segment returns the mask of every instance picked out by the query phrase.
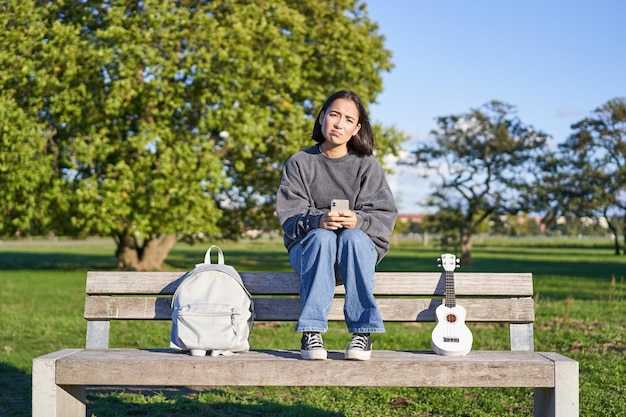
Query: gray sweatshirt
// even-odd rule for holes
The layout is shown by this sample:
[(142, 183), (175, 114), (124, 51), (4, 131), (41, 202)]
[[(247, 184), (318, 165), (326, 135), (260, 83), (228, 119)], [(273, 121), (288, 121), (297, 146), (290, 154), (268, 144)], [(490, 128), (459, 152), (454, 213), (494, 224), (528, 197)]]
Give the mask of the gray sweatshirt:
[(321, 216), (330, 211), (331, 199), (349, 199), (350, 209), (356, 213), (358, 219), (357, 226), (371, 238), (376, 247), (379, 262), (389, 249), (388, 236), (392, 233), (397, 215), (397, 210), (394, 199), (382, 168), (376, 159), (370, 156), (360, 156), (350, 153), (340, 158), (328, 158), (320, 152), (319, 146), (315, 145), (293, 155), (287, 162), (277, 194), (276, 210), (279, 222), (284, 232), (284, 244), (288, 250), (311, 230), (317, 228)]

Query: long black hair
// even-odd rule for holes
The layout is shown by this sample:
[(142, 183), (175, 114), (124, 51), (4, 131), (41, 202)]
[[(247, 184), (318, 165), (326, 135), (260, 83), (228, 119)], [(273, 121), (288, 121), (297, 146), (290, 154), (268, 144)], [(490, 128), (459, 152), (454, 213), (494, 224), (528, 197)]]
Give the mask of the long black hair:
[(334, 93), (326, 99), (315, 121), (312, 136), (313, 140), (321, 144), (326, 140), (322, 133), (321, 124), (319, 121), (320, 115), (328, 109), (335, 100), (340, 98), (352, 100), (356, 105), (359, 115), (358, 124), (360, 124), (360, 128), (356, 135), (347, 142), (348, 151), (361, 155), (368, 156), (372, 156), (375, 145), (374, 138), (370, 122), (369, 117), (361, 99), (355, 92), (348, 90), (342, 90)]

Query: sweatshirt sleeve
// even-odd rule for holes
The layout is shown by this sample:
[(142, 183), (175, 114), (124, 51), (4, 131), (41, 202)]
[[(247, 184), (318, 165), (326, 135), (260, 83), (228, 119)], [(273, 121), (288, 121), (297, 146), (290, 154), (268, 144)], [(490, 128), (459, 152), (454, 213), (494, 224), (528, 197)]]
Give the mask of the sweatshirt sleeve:
[(358, 197), (355, 211), (358, 217), (357, 227), (374, 239), (379, 238), (385, 239), (392, 234), (396, 220), (398, 212), (393, 195), (387, 181), (382, 167), (376, 161), (370, 168), (369, 172), (364, 176), (361, 191)]
[(323, 212), (314, 206), (302, 178), (300, 168), (297, 162), (292, 157), (286, 164), (277, 194), (276, 208), (278, 220), (285, 234), (285, 238), (287, 243), (301, 240), (310, 230), (318, 228), (319, 220)]

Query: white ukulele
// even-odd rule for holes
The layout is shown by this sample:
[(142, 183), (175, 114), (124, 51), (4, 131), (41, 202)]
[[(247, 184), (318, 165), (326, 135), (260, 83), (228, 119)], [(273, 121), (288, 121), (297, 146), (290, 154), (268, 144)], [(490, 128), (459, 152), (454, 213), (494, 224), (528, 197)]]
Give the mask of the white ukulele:
[(473, 337), (471, 331), (465, 324), (466, 310), (461, 306), (456, 304), (455, 298), (454, 281), (454, 270), (458, 260), (453, 254), (442, 254), (439, 260), (445, 272), (445, 302), (437, 307), (436, 311), (437, 323), (432, 333), (432, 347), (436, 354), (447, 356), (463, 356), (469, 353), (472, 347)]

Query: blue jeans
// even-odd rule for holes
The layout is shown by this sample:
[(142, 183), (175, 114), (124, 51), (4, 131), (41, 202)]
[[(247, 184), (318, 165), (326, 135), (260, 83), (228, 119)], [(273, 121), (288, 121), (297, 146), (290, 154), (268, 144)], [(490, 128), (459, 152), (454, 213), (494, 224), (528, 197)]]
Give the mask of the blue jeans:
[(302, 310), (295, 329), (299, 332), (309, 331), (324, 332), (328, 330), (328, 317), (334, 296), (337, 273), (345, 286), (344, 312), (345, 322), (350, 333), (380, 333), (385, 331), (383, 321), (373, 294), (375, 282), (374, 278), (377, 259), (377, 252), (371, 239), (360, 229), (341, 229), (337, 231), (331, 231), (319, 228), (310, 231), (304, 239), (294, 245), (289, 252), (291, 266), (300, 277), (300, 294)]

